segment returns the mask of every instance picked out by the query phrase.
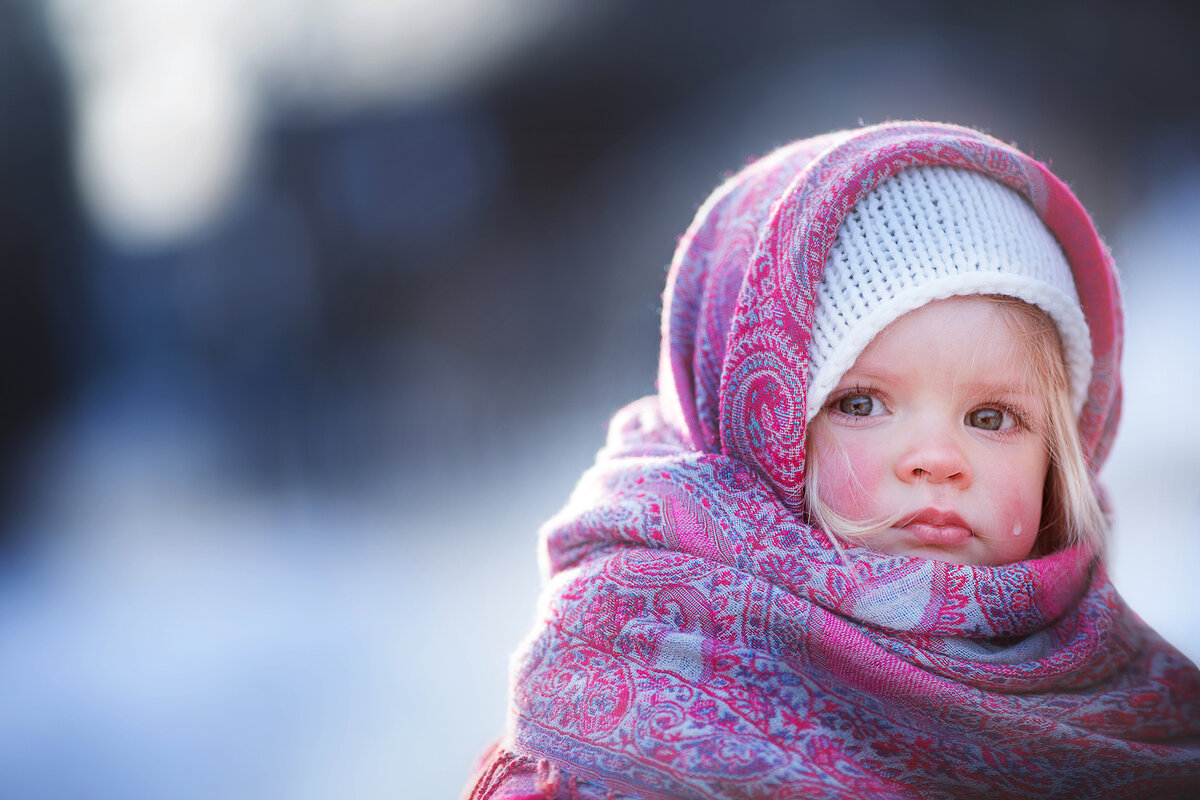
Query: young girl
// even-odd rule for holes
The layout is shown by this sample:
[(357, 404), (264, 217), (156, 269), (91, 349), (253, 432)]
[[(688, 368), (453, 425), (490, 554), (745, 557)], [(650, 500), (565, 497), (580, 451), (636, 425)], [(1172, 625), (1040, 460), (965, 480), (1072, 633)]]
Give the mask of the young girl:
[(1102, 562), (1107, 523), (1094, 484), (1118, 420), (1121, 319), (1116, 277), (1110, 257), (1077, 199), (1044, 166), (1005, 144), (967, 128), (927, 123), (895, 123), (796, 142), (748, 166), (711, 196), (678, 246), (666, 289), (658, 392), (617, 413), (605, 446), (566, 506), (542, 531), (549, 579), (533, 631), (515, 657), (508, 727), (467, 788), (470, 798), (740, 798), (1187, 797), (1200, 795), (1200, 671), (1135, 616), (1111, 586)]

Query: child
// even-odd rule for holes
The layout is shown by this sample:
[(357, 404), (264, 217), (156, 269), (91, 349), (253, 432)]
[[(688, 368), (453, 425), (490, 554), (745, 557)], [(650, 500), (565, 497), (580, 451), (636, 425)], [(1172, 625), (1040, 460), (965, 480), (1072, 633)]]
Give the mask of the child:
[(1081, 205), (1043, 165), (978, 131), (931, 123), (895, 123), (796, 142), (748, 166), (711, 196), (678, 246), (665, 293), (659, 392), (618, 412), (598, 461), (542, 536), (550, 575), (537, 625), (515, 658), (508, 727), (468, 788), (470, 798), (599, 798), (1186, 797), (1200, 795), (1200, 671), (1134, 616), (1111, 586), (1101, 561), (1107, 529), (1094, 484), (1112, 439), (1119, 411), (1120, 306), (1112, 261)]

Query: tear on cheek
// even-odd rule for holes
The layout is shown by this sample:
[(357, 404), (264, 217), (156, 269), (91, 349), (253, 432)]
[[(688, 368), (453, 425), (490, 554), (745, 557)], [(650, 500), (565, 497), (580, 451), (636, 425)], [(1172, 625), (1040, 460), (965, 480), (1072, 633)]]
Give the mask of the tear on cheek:
[(1010, 491), (1002, 500), (1004, 504), (1000, 508), (1008, 509), (1010, 524), (1009, 529), (1013, 540), (1028, 540), (1031, 547), (1039, 534), (1041, 524), (1042, 504), (1042, 492), (1036, 490), (1028, 489), (1024, 491)]

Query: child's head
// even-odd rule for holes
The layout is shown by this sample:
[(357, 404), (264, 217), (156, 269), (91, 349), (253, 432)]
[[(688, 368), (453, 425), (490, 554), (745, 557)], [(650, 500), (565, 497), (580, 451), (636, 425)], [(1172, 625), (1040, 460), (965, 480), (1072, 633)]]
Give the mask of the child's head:
[(1088, 334), (1068, 264), (1057, 244), (1028, 203), (1014, 191), (978, 173), (950, 167), (919, 167), (901, 171), (861, 199), (842, 225), (817, 292), (810, 370), (805, 494), (809, 518), (832, 534), (880, 550), (966, 564), (1007, 564), (1072, 542), (1101, 546), (1104, 525), (1076, 429), (1091, 364)]

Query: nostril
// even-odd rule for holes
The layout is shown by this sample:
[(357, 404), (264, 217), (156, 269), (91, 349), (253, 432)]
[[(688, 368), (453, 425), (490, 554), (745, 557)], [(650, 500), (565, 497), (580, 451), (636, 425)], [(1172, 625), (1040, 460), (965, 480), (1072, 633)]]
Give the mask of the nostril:
[(969, 481), (970, 475), (969, 466), (963, 453), (951, 445), (936, 445), (926, 442), (913, 448), (899, 458), (895, 465), (895, 473), (902, 481), (936, 483)]

